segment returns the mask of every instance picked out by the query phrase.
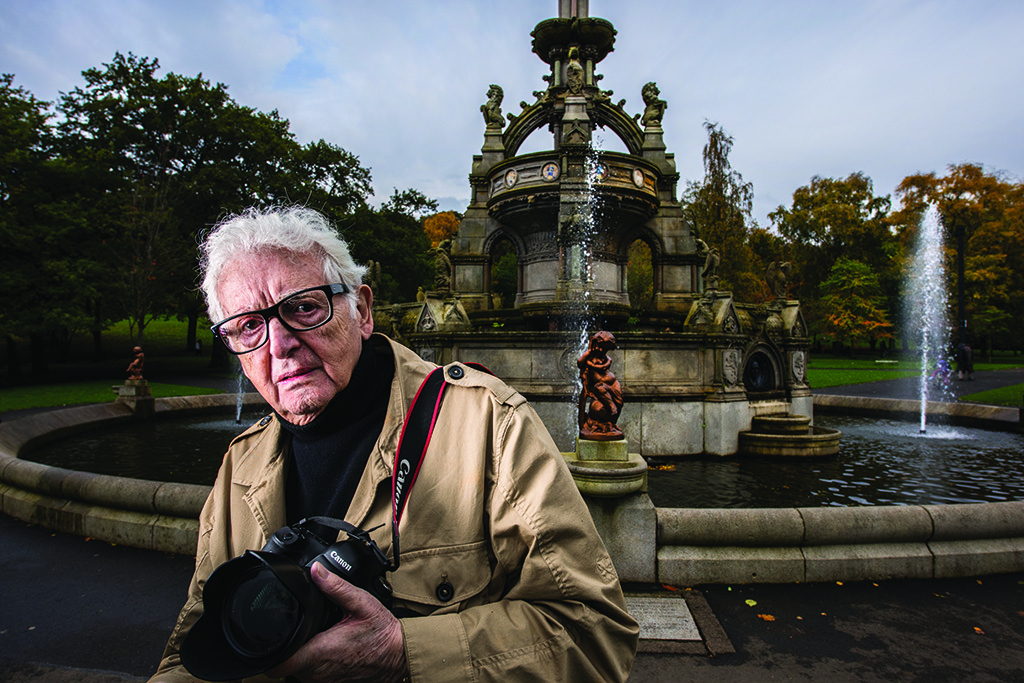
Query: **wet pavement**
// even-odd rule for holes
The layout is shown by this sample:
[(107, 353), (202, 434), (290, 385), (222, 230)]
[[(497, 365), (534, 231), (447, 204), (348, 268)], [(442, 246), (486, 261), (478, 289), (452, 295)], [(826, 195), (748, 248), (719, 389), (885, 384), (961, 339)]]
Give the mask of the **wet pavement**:
[[(709, 585), (688, 587), (627, 586), (629, 593), (686, 599), (701, 639), (660, 653), (648, 642), (636, 659), (630, 682), (653, 683), (687, 680), (756, 682), (763, 681), (821, 681), (1024, 682), (1024, 573), (956, 579), (808, 584)], [(145, 680), (154, 670), (186, 592), (194, 560), (188, 557), (118, 546), (51, 531), (0, 515), (0, 583), (4, 596), (0, 613), (0, 683), (120, 683)], [(914, 398), (914, 381), (900, 379), (816, 391), (840, 395)], [(959, 383), (961, 395), (1024, 382), (1024, 370), (976, 373), (974, 381)]]

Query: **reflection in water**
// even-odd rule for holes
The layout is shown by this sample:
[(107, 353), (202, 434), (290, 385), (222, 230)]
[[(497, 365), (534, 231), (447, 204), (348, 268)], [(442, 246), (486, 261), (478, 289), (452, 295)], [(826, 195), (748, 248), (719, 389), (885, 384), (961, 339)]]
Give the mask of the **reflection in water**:
[(1021, 435), (931, 424), (923, 435), (916, 424), (872, 418), (825, 416), (816, 419), (816, 424), (844, 432), (838, 456), (823, 460), (753, 460), (710, 458), (676, 460), (672, 471), (652, 470), (649, 474), (649, 495), (657, 507), (734, 508), (937, 504), (1024, 500), (1024, 439)]
[(158, 481), (212, 485), (224, 454), (232, 439), (258, 420), (262, 414), (246, 412), (241, 416), (242, 424), (237, 424), (234, 417), (211, 420), (209, 416), (188, 418), (154, 419), (132, 423), (130, 427), (123, 426), (102, 428), (48, 444), (27, 454), (23, 459), (74, 470)]
[[(844, 432), (838, 457), (821, 460), (743, 460), (735, 458), (687, 458), (665, 463), (673, 469), (652, 469), (649, 474), (649, 494), (657, 507), (736, 508), (930, 504), (1024, 500), (1024, 435), (931, 424), (926, 434), (920, 434), (917, 424), (868, 418), (826, 416), (817, 418), (817, 424)], [(260, 417), (260, 413), (244, 415), (241, 427), (232, 418), (213, 420), (207, 418), (158, 419), (92, 432), (55, 442), (30, 454), (27, 459), (65, 468), (144, 479), (211, 485), (229, 441)]]

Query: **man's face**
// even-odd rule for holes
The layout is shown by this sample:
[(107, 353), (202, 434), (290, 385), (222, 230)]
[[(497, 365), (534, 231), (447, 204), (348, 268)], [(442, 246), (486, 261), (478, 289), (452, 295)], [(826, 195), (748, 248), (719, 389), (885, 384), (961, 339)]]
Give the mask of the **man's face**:
[[(333, 297), (334, 317), (324, 326), (304, 332), (291, 332), (276, 317), (269, 322), (269, 338), (265, 345), (239, 357), (244, 373), (267, 402), (285, 419), (294, 424), (306, 424), (316, 417), (337, 393), (347, 386), (360, 354), (362, 341), (369, 338), (373, 329), (371, 312), (372, 294), (367, 286), (361, 285), (354, 294)], [(227, 264), (216, 287), (225, 316), (266, 308), (301, 290), (326, 284), (320, 265), (315, 257), (279, 251), (238, 257)], [(344, 296), (357, 296), (357, 311), (354, 319)]]

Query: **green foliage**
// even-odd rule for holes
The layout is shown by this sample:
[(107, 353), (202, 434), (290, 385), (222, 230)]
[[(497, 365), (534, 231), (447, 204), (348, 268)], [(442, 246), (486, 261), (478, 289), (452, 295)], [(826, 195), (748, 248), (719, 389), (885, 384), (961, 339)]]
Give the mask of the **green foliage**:
[(501, 308), (513, 308), (518, 287), (518, 262), (516, 253), (507, 242), (503, 242), (504, 248), (499, 255), (494, 255), (491, 270), (491, 292), (500, 296)]
[(410, 214), (384, 209), (377, 211), (365, 206), (349, 215), (334, 218), (349, 246), (354, 259), (363, 263), (373, 259), (381, 264), (383, 287), (382, 299), (394, 302), (415, 301), (417, 291), (420, 286), (427, 288), (433, 277), (433, 265), (429, 253), (430, 243), (419, 221)]
[(750, 226), (757, 226), (751, 217), (753, 198), (753, 184), (744, 182), (741, 174), (731, 168), (728, 157), (734, 141), (717, 124), (706, 121), (704, 125), (709, 137), (703, 151), (705, 175), (702, 182), (689, 182), (682, 198), (683, 209), (696, 237), (702, 239), (709, 248), (718, 248), (721, 254), (721, 262), (719, 270), (720, 289), (732, 291), (737, 300), (753, 301), (762, 290), (761, 279), (763, 274), (753, 271), (753, 255), (747, 242)]
[(856, 261), (867, 266), (874, 273), (877, 289), (871, 297), (882, 297), (882, 306), (892, 309), (896, 304), (899, 293), (900, 272), (897, 259), (898, 245), (887, 219), (890, 203), (889, 197), (875, 197), (871, 179), (861, 173), (853, 173), (844, 179), (812, 177), (810, 185), (796, 189), (790, 208), (780, 206), (768, 216), (774, 226), (789, 243), (795, 263), (794, 295), (807, 305), (806, 311), (812, 331), (819, 333), (835, 325), (820, 325), (830, 313), (823, 301), (819, 307), (815, 305), (823, 283), (833, 276), (833, 269), (840, 258)]
[(825, 332), (839, 339), (854, 341), (861, 339), (883, 339), (892, 337), (892, 326), (888, 320), (877, 276), (869, 265), (841, 256), (834, 264), (827, 279), (820, 284), (822, 310), (825, 315), (824, 322)]
[(641, 240), (636, 240), (630, 245), (627, 258), (627, 289), (630, 305), (634, 309), (643, 311), (651, 308), (653, 304), (653, 291), (654, 277), (651, 250), (648, 244)]

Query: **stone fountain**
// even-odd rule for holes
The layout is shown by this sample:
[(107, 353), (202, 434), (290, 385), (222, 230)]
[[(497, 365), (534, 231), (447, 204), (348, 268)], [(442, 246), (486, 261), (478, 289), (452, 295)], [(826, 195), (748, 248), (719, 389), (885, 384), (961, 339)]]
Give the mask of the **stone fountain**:
[[(619, 378), (627, 403), (620, 418), (631, 451), (647, 456), (700, 454), (731, 455), (739, 451), (739, 433), (750, 429), (754, 415), (788, 413), (812, 417), (813, 404), (805, 373), (809, 338), (799, 303), (782, 294), (766, 304), (742, 303), (718, 286), (717, 263), (731, 256), (696, 239), (676, 197), (679, 178), (673, 153), (667, 152), (661, 120), (667, 106), (654, 82), (642, 87), (643, 110), (633, 114), (603, 86), (596, 66), (613, 51), (617, 32), (609, 21), (589, 16), (588, 1), (559, 2), (559, 17), (540, 22), (532, 32), (533, 50), (548, 69), (543, 86), (515, 112), (502, 113), (503, 90), (493, 84), (483, 105), (484, 143), (469, 172), (472, 196), (455, 238), (437, 254), (439, 276), (421, 301), (398, 305), (381, 312), (399, 339), (438, 364), (463, 359), (481, 362), (524, 394), (535, 406), (563, 451), (574, 450), (574, 406), (579, 393), (575, 360), (584, 352), (589, 335), (599, 329), (614, 333), (621, 360)], [(626, 285), (628, 250), (637, 239), (649, 246), (654, 276), (652, 307), (642, 311), (631, 308)], [(509, 244), (515, 253), (518, 287), (507, 308), (496, 308), (491, 269)], [(525, 139), (543, 127), (552, 133), (551, 150), (520, 155)], [(593, 143), (596, 130), (608, 129), (624, 143), (627, 152), (599, 151)]]

